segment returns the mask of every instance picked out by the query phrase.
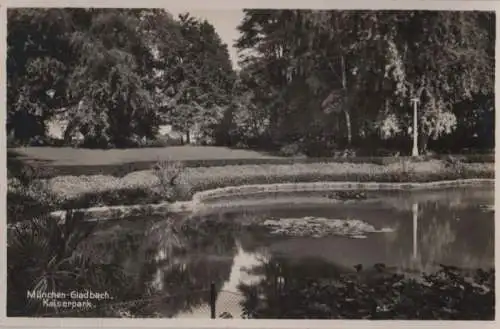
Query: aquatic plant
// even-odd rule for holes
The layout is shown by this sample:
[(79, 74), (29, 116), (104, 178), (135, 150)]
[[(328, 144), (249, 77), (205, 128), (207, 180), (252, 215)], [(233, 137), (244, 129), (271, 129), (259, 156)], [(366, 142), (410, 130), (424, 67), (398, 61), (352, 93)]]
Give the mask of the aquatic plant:
[(372, 225), (360, 220), (354, 219), (336, 219), (313, 217), (305, 217), (301, 218), (291, 218), (269, 219), (264, 221), (261, 225), (270, 229), (270, 234), (275, 234), (289, 236), (298, 236), (321, 237), (331, 235), (343, 236), (353, 238), (366, 238), (366, 233), (389, 232), (393, 231), (389, 228), (385, 228), (378, 230)]
[[(494, 270), (478, 270), (472, 273), (444, 265), (436, 272), (410, 276), (394, 273), (382, 266), (353, 273), (340, 273), (323, 276), (319, 272), (314, 278), (300, 275), (293, 271), (294, 264), (282, 264), (282, 261), (272, 260), (262, 266), (264, 277), (259, 283), (251, 285), (240, 285), (240, 291), (244, 296), (242, 316), (246, 318), (329, 319), (397, 319), (442, 320), (494, 320), (495, 291), (494, 286)], [(281, 270), (285, 266), (289, 271)]]
[(58, 308), (43, 308), (43, 300), (29, 297), (27, 293), (41, 294), (55, 292), (68, 292), (74, 290), (89, 290), (101, 292), (107, 291), (111, 296), (126, 291), (126, 280), (118, 266), (101, 262), (93, 257), (92, 250), (83, 251), (80, 245), (93, 233), (94, 225), (82, 222), (82, 213), (69, 211), (62, 222), (46, 217), (38, 217), (25, 222), (20, 222), (14, 227), (8, 230), (7, 257), (7, 312), (9, 316), (31, 316), (42, 315), (46, 313), (59, 313)]

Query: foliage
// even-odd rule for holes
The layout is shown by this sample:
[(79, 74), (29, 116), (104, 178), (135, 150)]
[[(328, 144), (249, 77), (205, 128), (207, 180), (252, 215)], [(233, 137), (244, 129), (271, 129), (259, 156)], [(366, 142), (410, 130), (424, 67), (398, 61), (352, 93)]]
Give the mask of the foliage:
[(160, 136), (155, 139), (151, 140), (148, 140), (138, 146), (143, 147), (152, 148), (150, 147), (163, 148), (173, 146), (180, 146), (184, 143), (183, 142), (181, 138), (175, 138), (167, 136)]
[(183, 165), (178, 162), (160, 161), (154, 166), (153, 171), (154, 174), (158, 180), (159, 187), (162, 195), (167, 201), (172, 201), (176, 199), (181, 191), (183, 186), (181, 186), (182, 182), (181, 180), (184, 169)]
[[(239, 28), (241, 36), (236, 44), (243, 54), (242, 71), (249, 76), (244, 82), (251, 93), (254, 107), (267, 109), (257, 112), (250, 106), (247, 111), (269, 121), (268, 131), (278, 143), (296, 140), (289, 134), (295, 132), (308, 139), (318, 140), (325, 148), (328, 141), (334, 139), (340, 147), (356, 143), (360, 145), (378, 135), (378, 139), (393, 139), (398, 136), (409, 137), (413, 132), (402, 127), (411, 127), (413, 118), (410, 98), (419, 97), (420, 129), (422, 150), (426, 150), (429, 138), (437, 139), (454, 132), (470, 110), (452, 111), (453, 106), (466, 100), (475, 101), (489, 97), (493, 94), (494, 32), (493, 14), (484, 12), (407, 11), (349, 11), (275, 10), (254, 9), (246, 11)], [(462, 134), (463, 142), (468, 138)]]
[(288, 144), (281, 147), (279, 154), (286, 157), (294, 156), (298, 156), (302, 155), (301, 152), (301, 146), (296, 143), (292, 144)]
[[(227, 46), (223, 44), (212, 25), (206, 21), (200, 21), (187, 14), (179, 15), (179, 32), (182, 37), (181, 45), (176, 55), (182, 64), (168, 69), (164, 74), (164, 79), (177, 78), (178, 83), (184, 92), (176, 101), (175, 105), (166, 108), (166, 117), (176, 130), (186, 133), (186, 142), (190, 143), (190, 131), (197, 127), (203, 134), (205, 139), (213, 134), (212, 130), (222, 119), (226, 107), (229, 103), (233, 86), (234, 76), (228, 53)], [(160, 51), (160, 57), (164, 56)], [(162, 60), (170, 60), (168, 57)]]
[(81, 13), (78, 9), (73, 10), (53, 9), (46, 10), (30, 9), (9, 9), (7, 14), (8, 22), (7, 51), (7, 129), (9, 133), (13, 131), (16, 139), (22, 142), (27, 142), (33, 137), (44, 135), (46, 120), (52, 116), (55, 109), (63, 107), (66, 102), (66, 90), (68, 86), (67, 78), (74, 63), (74, 58), (67, 38), (72, 31), (71, 16)]
[[(450, 166), (443, 162), (437, 161), (426, 161), (412, 163), (403, 161), (386, 165), (343, 163), (305, 163), (273, 165), (240, 165), (216, 167), (205, 167), (185, 168), (176, 176), (177, 170), (167, 170), (165, 178), (179, 177), (180, 188), (174, 187), (171, 201), (190, 200), (195, 192), (225, 187), (259, 184), (276, 184), (297, 182), (394, 182), (411, 183), (441, 181), (449, 180), (451, 185), (455, 179), (488, 178), (494, 178), (494, 168), (491, 164), (461, 163), (457, 166)], [(64, 195), (65, 200), (61, 205), (97, 206), (108, 205), (130, 205), (148, 203), (161, 203), (166, 201), (163, 193), (157, 191), (158, 179), (152, 171), (141, 171), (119, 179), (109, 176), (71, 177), (60, 177), (50, 180), (51, 191), (61, 199)]]
[(18, 159), (16, 154), (8, 151), (7, 160), (7, 222), (12, 223), (25, 220), (32, 217), (46, 214), (52, 210), (57, 204), (59, 200), (55, 194), (51, 192), (46, 183), (40, 180), (41, 172), (35, 167), (29, 165)]
[[(93, 251), (85, 252), (80, 249), (81, 245), (94, 231), (94, 225), (83, 221), (83, 214), (69, 210), (60, 221), (50, 217), (49, 212), (61, 206), (73, 209), (78, 205), (70, 201), (65, 204), (50, 188), (46, 181), (39, 180), (37, 170), (17, 159), (13, 154), (8, 154), (8, 163), (7, 220), (9, 224), (7, 230), (7, 316), (42, 316), (48, 313), (68, 312), (59, 308), (49, 309), (43, 306), (42, 299), (30, 298), (28, 292), (39, 293), (68, 292), (72, 290), (89, 290), (102, 292), (106, 291), (112, 296), (120, 293), (127, 294), (126, 282), (119, 268), (112, 264), (102, 263), (100, 259), (93, 258)], [(87, 203), (79, 206), (89, 207)]]
[(317, 279), (296, 275), (290, 276), (291, 271), (296, 265), (271, 260), (269, 264), (261, 265), (266, 278), (254, 285), (241, 285), (240, 289), (245, 296), (243, 304), (244, 316), (250, 318), (345, 319), (450, 320), (494, 320), (494, 270), (485, 271), (480, 269), (472, 274), (453, 267), (443, 266), (436, 272), (413, 276), (404, 274), (392, 273), (382, 264), (377, 264), (373, 270), (362, 270), (355, 274), (338, 273)]
[(176, 126), (189, 122), (192, 127), (194, 121), (185, 119), (192, 116), (197, 122), (201, 116), (193, 116), (192, 109), (198, 111), (201, 107), (206, 122), (202, 130), (210, 129), (219, 121), (221, 109), (230, 95), (232, 87), (232, 69), (227, 51), (211, 24), (183, 16), (176, 20), (164, 10), (152, 9), (106, 9), (102, 8), (82, 9), (65, 8), (61, 9), (9, 9), (8, 18), (8, 132), (23, 144), (28, 143), (34, 138), (45, 138), (48, 122), (55, 119), (65, 122), (65, 144), (72, 144), (72, 139), (79, 133), (84, 136), (81, 146), (106, 148), (135, 146), (154, 138), (157, 134), (159, 125), (165, 121), (165, 112), (178, 113), (180, 118), (172, 119)]
[[(491, 12), (433, 11), (375, 11), (275, 10), (255, 9), (247, 10), (238, 28), (241, 35), (235, 44), (242, 54), (241, 71), (234, 73), (227, 49), (210, 23), (185, 14), (175, 18), (163, 9), (23, 9), (8, 9), (7, 71), (8, 97), (7, 124), (10, 144), (45, 144), (53, 142), (46, 138), (48, 123), (56, 119), (66, 122), (64, 143), (69, 146), (79, 133), (85, 138), (76, 145), (91, 147), (126, 147), (150, 145), (157, 135), (159, 126), (168, 123), (185, 136), (182, 143), (196, 142), (277, 150), (288, 144), (299, 143), (307, 156), (329, 156), (335, 149), (359, 147), (367, 150), (386, 145), (407, 153), (411, 135), (418, 132), (422, 151), (429, 147), (440, 152), (469, 147), (492, 149), (493, 139), (494, 16)], [(413, 120), (411, 98), (419, 98), (419, 130), (414, 133), (411, 128)]]
[(82, 253), (79, 248), (83, 241), (93, 233), (93, 225), (83, 223), (81, 214), (68, 212), (62, 224), (49, 217), (37, 217), (26, 223), (17, 225), (9, 230), (7, 251), (8, 259), (7, 279), (8, 301), (8, 316), (40, 315), (53, 312), (42, 307), (40, 300), (30, 300), (27, 295), (28, 290), (38, 293), (57, 292), (68, 292), (72, 290), (79, 290), (106, 291), (112, 296), (127, 288), (120, 270), (115, 265), (101, 263), (96, 259), (92, 259), (92, 253)]
[(381, 121), (377, 122), (376, 122), (375, 126), (380, 133), (382, 139), (388, 139), (395, 135), (399, 134), (402, 130), (401, 125), (397, 117), (393, 114), (389, 114), (381, 119)]
[(25, 220), (32, 217), (46, 214), (51, 211), (57, 206), (58, 202), (57, 196), (39, 182), (35, 182), (28, 185), (23, 185), (15, 178), (8, 179), (7, 204), (7, 222), (12, 223)]
[[(172, 216), (166, 218), (162, 216), (141, 221), (125, 219), (119, 222), (109, 222), (101, 227), (100, 232), (88, 240), (88, 245), (96, 249), (99, 257), (115, 264), (122, 264), (126, 272), (130, 277), (129, 285), (135, 287), (139, 294), (136, 300), (126, 296), (116, 304), (128, 305), (127, 317), (171, 317), (183, 312), (187, 312), (208, 303), (210, 282), (214, 282), (218, 291), (229, 277), (232, 261), (236, 251), (234, 237), (226, 224), (203, 218), (180, 218)], [(112, 304), (104, 306), (103, 310), (111, 308)]]

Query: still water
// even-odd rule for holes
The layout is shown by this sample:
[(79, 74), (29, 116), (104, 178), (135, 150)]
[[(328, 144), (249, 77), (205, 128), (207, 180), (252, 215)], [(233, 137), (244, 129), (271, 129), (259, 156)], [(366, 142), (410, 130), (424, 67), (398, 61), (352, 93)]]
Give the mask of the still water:
[[(234, 317), (239, 317), (242, 311), (240, 303), (244, 301), (241, 284), (249, 286), (268, 280), (268, 269), (286, 264), (293, 264), (294, 271), (288, 271), (285, 275), (316, 278), (331, 276), (337, 273), (354, 271), (354, 266), (360, 264), (366, 269), (380, 262), (397, 271), (430, 271), (440, 264), (452, 265), (470, 269), (494, 267), (494, 188), (467, 187), (428, 191), (402, 192), (367, 192), (367, 200), (329, 203), (319, 194), (301, 195), (296, 204), (274, 203), (280, 206), (270, 206), (282, 196), (276, 195), (253, 196), (253, 205), (236, 209), (215, 207), (198, 215), (189, 215), (188, 230), (172, 227), (172, 220), (139, 218), (104, 223), (96, 236), (106, 247), (106, 258), (111, 262), (122, 265), (135, 279), (133, 283), (148, 296), (172, 296), (147, 306), (158, 317), (210, 317), (209, 292), (210, 282), (215, 283), (217, 292), (216, 313), (228, 312)], [(341, 236), (313, 237), (292, 237), (272, 235), (266, 228), (247, 225), (256, 219), (316, 217), (336, 219), (358, 219), (386, 231), (367, 234), (366, 239), (355, 239)], [(175, 218), (177, 224), (186, 218)]]

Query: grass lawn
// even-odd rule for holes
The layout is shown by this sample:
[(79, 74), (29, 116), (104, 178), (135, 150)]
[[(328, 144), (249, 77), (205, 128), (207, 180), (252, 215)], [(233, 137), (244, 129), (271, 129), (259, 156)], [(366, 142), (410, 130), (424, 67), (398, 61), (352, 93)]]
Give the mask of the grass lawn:
[(33, 147), (13, 148), (8, 150), (19, 154), (19, 158), (31, 162), (47, 162), (48, 165), (55, 166), (99, 166), (114, 165), (138, 162), (149, 162), (170, 160), (175, 161), (198, 160), (227, 159), (254, 159), (277, 158), (272, 156), (249, 150), (238, 150), (225, 147), (201, 146), (170, 146), (172, 147), (156, 148), (114, 149), (107, 150), (91, 149), (79, 149), (68, 147)]

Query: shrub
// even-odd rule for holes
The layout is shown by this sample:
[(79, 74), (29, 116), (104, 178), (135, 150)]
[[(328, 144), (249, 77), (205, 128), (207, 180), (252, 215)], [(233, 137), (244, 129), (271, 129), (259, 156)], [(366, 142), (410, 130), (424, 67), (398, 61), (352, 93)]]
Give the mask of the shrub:
[(472, 163), (476, 162), (479, 163), (494, 163), (495, 161), (495, 154), (467, 154), (462, 160), (463, 162)]
[[(8, 261), (7, 274), (7, 316), (40, 316), (47, 312), (47, 308), (43, 307), (40, 300), (29, 300), (26, 292), (35, 290), (42, 293), (56, 291), (65, 292), (65, 291), (90, 289), (96, 291), (107, 291), (112, 296), (118, 296), (130, 289), (129, 280), (125, 276), (122, 269), (117, 265), (103, 263), (101, 259), (94, 257), (95, 253), (91, 250), (85, 250), (82, 246), (86, 240), (94, 231), (96, 224), (82, 223), (83, 214), (75, 212), (68, 212), (64, 221), (59, 222), (44, 216), (38, 217), (9, 229), (7, 252)], [(55, 309), (50, 312), (68, 311)], [(78, 310), (73, 313), (77, 313), (83, 310)]]
[(19, 140), (17, 139), (16, 138), (13, 133), (8, 133), (7, 136), (7, 140), (6, 142), (7, 148), (15, 148), (21, 146), (21, 144)]
[(463, 164), (464, 170), (458, 171), (454, 168), (445, 166), (443, 162), (435, 160), (424, 162), (410, 162), (403, 159), (398, 162), (387, 165), (359, 164), (347, 163), (327, 163), (276, 165), (255, 165), (214, 167), (184, 168), (180, 163), (169, 163), (159, 164), (157, 168), (152, 171), (140, 171), (132, 173), (122, 178), (117, 178), (110, 176), (85, 176), (75, 177), (70, 176), (60, 177), (49, 180), (48, 184), (52, 187), (52, 191), (58, 195), (72, 200), (83, 199), (78, 202), (103, 205), (151, 203), (179, 200), (189, 200), (195, 192), (216, 188), (254, 184), (268, 184), (302, 182), (345, 181), (358, 182), (426, 182), (472, 178), (494, 178), (494, 166), (490, 164)]
[(164, 147), (175, 146), (179, 146), (183, 145), (183, 142), (181, 138), (174, 138), (167, 135), (162, 135), (153, 140), (149, 140), (145, 142), (140, 144), (138, 147)]
[(289, 144), (282, 146), (279, 152), (279, 155), (286, 157), (303, 156), (305, 155), (301, 152), (301, 148), (300, 145), (296, 143), (291, 143), (293, 144)]
[(17, 178), (9, 178), (7, 186), (7, 222), (12, 223), (27, 220), (33, 217), (46, 214), (57, 208), (59, 201), (58, 196), (50, 190), (45, 182), (33, 180), (26, 183)]
[(184, 166), (179, 162), (163, 161), (159, 161), (153, 168), (153, 172), (157, 179), (159, 184), (159, 188), (163, 196), (166, 200), (164, 201), (173, 201), (178, 195), (182, 188), (182, 175), (184, 171)]
[(80, 195), (69, 198), (60, 203), (62, 208), (77, 209), (82, 209), (91, 206), (93, 207), (106, 206), (129, 205), (157, 203), (166, 202), (165, 197), (160, 193), (150, 188), (125, 188), (121, 189), (93, 192), (87, 192)]

